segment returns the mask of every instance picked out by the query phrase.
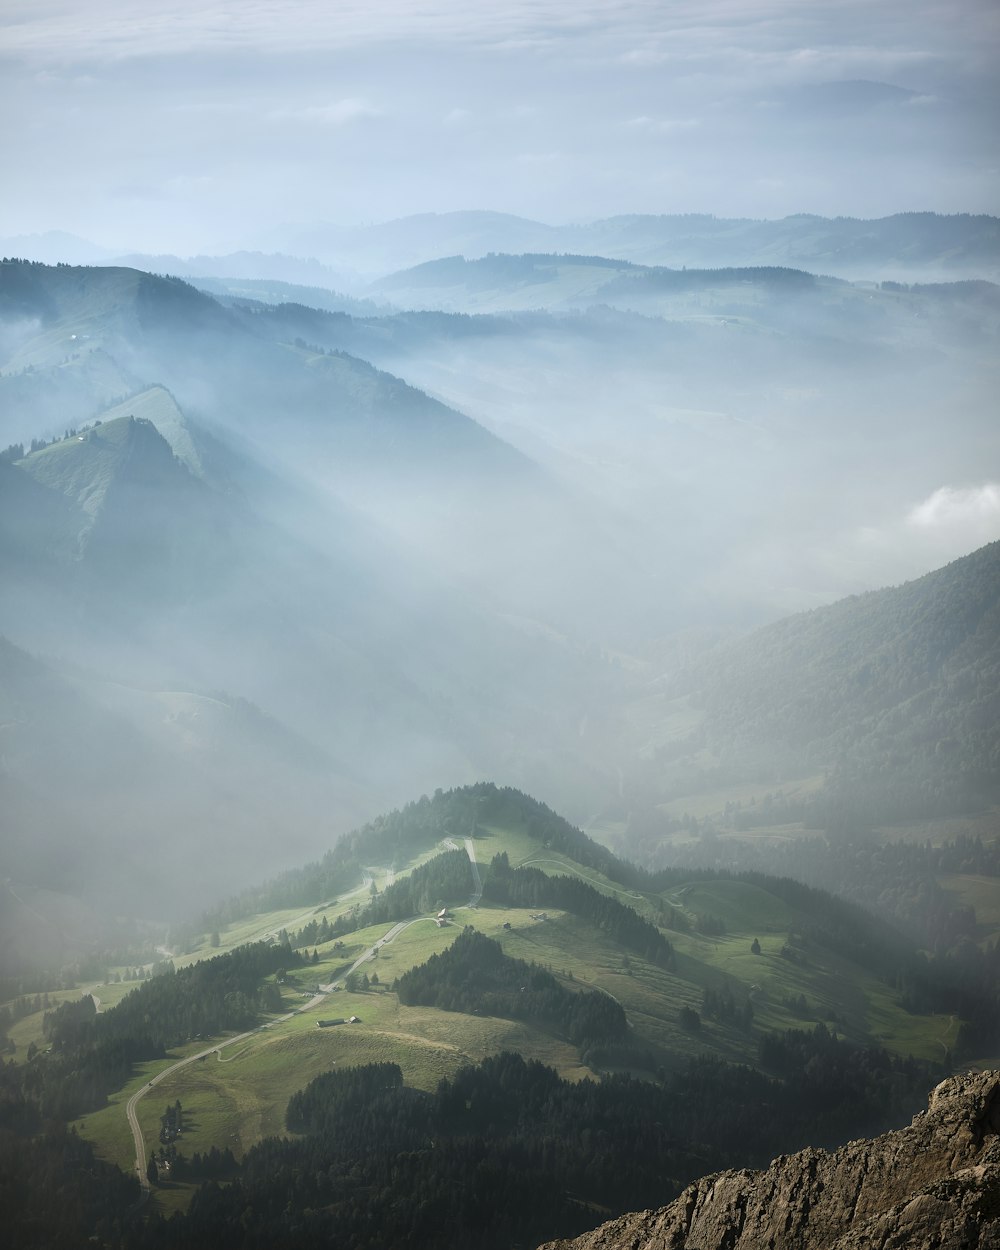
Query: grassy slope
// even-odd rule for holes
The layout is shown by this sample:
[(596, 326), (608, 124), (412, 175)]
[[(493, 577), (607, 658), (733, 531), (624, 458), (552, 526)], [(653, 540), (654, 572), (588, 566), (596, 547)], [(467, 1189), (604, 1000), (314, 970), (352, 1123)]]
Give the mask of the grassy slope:
[(99, 509), (107, 490), (127, 455), (130, 438), (128, 418), (107, 423), (89, 437), (85, 434), (63, 439), (29, 455), (20, 463), (38, 482), (66, 495), (76, 502), (88, 517), (93, 517)]
[[(508, 1048), (546, 1062), (571, 1079), (589, 1075), (574, 1047), (545, 1031), (519, 1022), (402, 1006), (388, 987), (394, 977), (448, 946), (466, 922), (501, 942), (508, 954), (545, 964), (570, 987), (602, 989), (622, 1003), (637, 1039), (649, 1045), (660, 1065), (674, 1069), (696, 1054), (710, 1052), (736, 1062), (754, 1062), (759, 1030), (809, 1026), (821, 1019), (840, 1035), (937, 1060), (954, 1036), (955, 1020), (906, 1015), (878, 979), (822, 948), (804, 948), (802, 964), (781, 957), (789, 926), (804, 917), (756, 885), (693, 879), (660, 897), (635, 894), (535, 842), (521, 829), (483, 828), (475, 846), (481, 865), (505, 849), (513, 864), (530, 863), (548, 872), (571, 871), (651, 916), (663, 902), (689, 916), (711, 915), (725, 922), (725, 936), (670, 932), (678, 965), (670, 971), (647, 964), (577, 917), (556, 910), (542, 923), (522, 909), (456, 907), (452, 926), (439, 930), (429, 917), (409, 927), (364, 967), (381, 985), (367, 994), (337, 991), (307, 1012), (179, 1071), (138, 1105), (148, 1142), (154, 1141), (163, 1107), (178, 1097), (192, 1118), (180, 1146), (186, 1155), (229, 1146), (238, 1156), (262, 1136), (281, 1132), (287, 1097), (329, 1066), (389, 1060), (399, 1063), (409, 1084), (426, 1089), (466, 1062)], [(132, 1164), (132, 1144), (123, 1113), (128, 1096), (174, 1059), (146, 1065), (106, 1108), (81, 1120), (79, 1130), (98, 1143), (102, 1153), (127, 1168)], [(287, 1011), (310, 1000), (314, 987), (337, 977), (389, 927), (378, 926), (346, 936), (343, 950), (321, 947), (319, 964), (303, 966), (283, 991)], [(729, 990), (740, 1004), (749, 996), (756, 1013), (752, 1032), (705, 1018), (698, 1034), (685, 1032), (676, 1021), (682, 1006), (701, 1011), (704, 989)], [(301, 908), (250, 917), (221, 934), (220, 952), (283, 927), (294, 929), (323, 909)], [(168, 1209), (187, 1201), (189, 1185), (162, 1189), (159, 1200)], [(331, 918), (367, 892), (361, 884), (327, 911)], [(354, 1015), (361, 1023), (319, 1030), (316, 1020)], [(180, 964), (218, 952), (207, 945), (176, 960)], [(801, 995), (807, 1000), (804, 1017), (786, 1003)], [(203, 1039), (175, 1052), (176, 1058), (205, 1048)], [(750, 953), (754, 936), (761, 942), (761, 956)], [(385, 882), (384, 869), (372, 868), (377, 884)], [(17, 1026), (26, 1037), (34, 1016)]]

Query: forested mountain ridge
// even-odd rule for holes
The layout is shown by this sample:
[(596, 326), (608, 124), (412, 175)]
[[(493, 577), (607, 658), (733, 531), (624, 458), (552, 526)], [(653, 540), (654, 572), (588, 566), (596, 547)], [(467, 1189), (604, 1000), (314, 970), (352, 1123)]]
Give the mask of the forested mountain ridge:
[(789, 617), (712, 650), (667, 676), (657, 702), (666, 724), (684, 706), (694, 725), (687, 739), (674, 742), (665, 761), (666, 784), (695, 794), (699, 784), (767, 779), (769, 788), (824, 769), (827, 784), (811, 799), (769, 809), (771, 819), (809, 820), (837, 829), (982, 809), (997, 801), (1000, 784), (1000, 543), (993, 543), (921, 578)]
[[(6, 1096), (0, 1111), (16, 1132), (34, 1129), (43, 1113), (86, 1116), (86, 1133), (102, 1141), (123, 1110), (116, 1089), (139, 1093), (162, 1074), (184, 1136), (156, 1146), (148, 1177), (155, 1193), (199, 1184), (184, 1219), (130, 1222), (111, 1196), (113, 1176), (93, 1173), (121, 1246), (241, 1244), (250, 1207), (267, 1234), (299, 1245), (328, 1233), (331, 1206), (345, 1245), (390, 1244), (410, 1228), (428, 1248), (468, 1226), (485, 1246), (580, 1231), (607, 1215), (663, 1201), (708, 1169), (756, 1164), (810, 1142), (828, 1144), (889, 1126), (913, 1111), (938, 1069), (939, 1032), (955, 1033), (944, 1017), (920, 1013), (956, 1009), (956, 963), (923, 957), (878, 918), (794, 882), (703, 871), (645, 872), (620, 861), (544, 804), (510, 788), (483, 783), (422, 798), (359, 829), (321, 861), (204, 917), (203, 954), (156, 966), (153, 974), (98, 1013), (90, 996), (58, 1007), (43, 1020), (51, 1053), (22, 1055), (0, 1071)], [(262, 1080), (285, 1094), (290, 1141), (256, 1134), (235, 1152), (220, 1140), (218, 1112), (232, 1078), (245, 1096)], [(256, 907), (295, 907), (301, 929), (283, 929), (264, 911), (248, 917), (267, 941), (211, 957)], [(580, 1055), (572, 1082), (532, 1059), (532, 1046)], [(900, 1034), (885, 1049), (871, 1032), (892, 1022), (922, 1044), (923, 1059), (907, 1058)], [(527, 1056), (497, 1055), (496, 1039), (520, 1030)], [(51, 1134), (36, 1144), (54, 1169), (60, 1140)], [(76, 1197), (64, 1218), (91, 1229)], [(471, 908), (472, 859), (482, 886), (481, 902)], [(287, 1202), (292, 1175), (309, 1210)], [(442, 901), (460, 925), (433, 923)], [(264, 1030), (254, 1028), (263, 1013), (279, 1016)], [(897, 1002), (905, 988), (913, 1001), (905, 1013)], [(372, 1205), (372, 1185), (386, 1198)]]
[(342, 456), (393, 458), (405, 449), (411, 465), (432, 463), (427, 453), (457, 457), (458, 465), (525, 472), (528, 462), (465, 417), (357, 359), (344, 356), (313, 364), (288, 345), (262, 343), (242, 322), (210, 296), (179, 280), (127, 269), (46, 266), (7, 259), (0, 266), (0, 318), (8, 323), (0, 393), (8, 405), (1, 437), (21, 440), (42, 433), (52, 418), (73, 426), (100, 414), (100, 408), (137, 389), (136, 380), (166, 385), (184, 407), (193, 406), (246, 435), (260, 435), (266, 418), (272, 438), (274, 409), (282, 413), (285, 440), (305, 438), (323, 434)]
[(457, 838), (476, 837), (482, 827), (520, 828), (540, 848), (566, 855), (571, 862), (597, 871), (610, 880), (634, 885), (645, 880), (646, 874), (623, 861), (542, 802), (510, 786), (501, 786), (491, 782), (478, 782), (420, 798), (342, 835), (320, 860), (284, 872), (270, 880), (229, 899), (205, 915), (205, 925), (225, 924), (253, 912), (318, 903), (339, 893), (360, 874), (362, 865), (373, 862), (402, 863), (440, 843)]
[[(222, 930), (275, 908), (312, 908), (313, 918), (289, 938), (294, 949), (305, 949), (377, 924), (390, 924), (459, 897), (471, 886), (463, 852), (453, 849), (424, 860), (423, 856), (463, 840), (480, 862), (481, 908), (489, 909), (502, 942), (522, 940), (498, 919), (506, 913), (538, 921), (538, 908), (552, 909), (579, 935), (596, 931), (622, 951), (625, 968), (634, 957), (656, 972), (657, 1016), (668, 998), (690, 1002), (691, 982), (708, 985), (701, 1007), (706, 1017), (749, 1031), (755, 1004), (767, 1015), (778, 1003), (797, 1020), (809, 999), (848, 978), (860, 984), (872, 975), (904, 997), (911, 1011), (949, 1010), (971, 1025), (964, 1031), (969, 1044), (982, 1045), (995, 1013), (996, 952), (986, 950), (978, 961), (970, 960), (964, 939), (967, 916), (939, 917), (931, 956), (920, 952), (919, 929), (885, 920), (885, 907), (866, 899), (866, 909), (820, 889), (765, 872), (682, 866), (649, 871), (619, 859), (545, 805), (512, 788), (485, 782), (423, 797), (343, 837), (322, 860), (290, 872), (204, 913), (201, 930)], [(743, 932), (752, 944), (755, 933), (788, 933), (779, 958), (800, 985), (793, 996), (769, 981), (769, 963), (760, 961), (760, 941), (745, 966), (728, 944)], [(420, 866), (390, 882), (363, 907), (359, 902), (337, 915), (337, 902), (360, 878), (374, 883), (377, 864), (397, 865), (417, 861)], [(717, 980), (701, 966), (714, 940), (730, 976)], [(832, 1011), (855, 1039), (868, 1035), (868, 1016), (843, 1017)], [(640, 1070), (655, 1064), (647, 1050), (632, 1056)], [(513, 860), (503, 848), (510, 840), (521, 849)]]

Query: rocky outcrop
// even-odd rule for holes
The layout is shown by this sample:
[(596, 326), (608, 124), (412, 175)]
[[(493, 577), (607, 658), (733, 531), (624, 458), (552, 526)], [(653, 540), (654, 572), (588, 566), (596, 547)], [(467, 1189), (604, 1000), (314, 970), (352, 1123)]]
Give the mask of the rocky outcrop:
[(1000, 1250), (1000, 1071), (950, 1077), (932, 1092), (927, 1111), (917, 1115), (909, 1127), (871, 1140), (854, 1141), (833, 1152), (810, 1149), (777, 1158), (765, 1171), (728, 1171), (709, 1176), (690, 1185), (677, 1199), (663, 1209), (624, 1216), (574, 1240), (549, 1243), (543, 1250)]

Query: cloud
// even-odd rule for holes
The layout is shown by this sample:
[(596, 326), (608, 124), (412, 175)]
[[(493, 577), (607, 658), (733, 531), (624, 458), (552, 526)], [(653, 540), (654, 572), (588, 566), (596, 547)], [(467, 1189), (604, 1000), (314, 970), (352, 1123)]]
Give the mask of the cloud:
[(906, 518), (908, 526), (917, 531), (952, 535), (969, 534), (979, 546), (1000, 534), (1000, 483), (988, 482), (980, 486), (964, 488), (940, 487), (926, 499), (912, 509)]
[(256, 50), (270, 54), (416, 42), (436, 43), (461, 41), (508, 50), (543, 47), (578, 33), (597, 32), (628, 18), (641, 21), (647, 6), (640, 0), (619, 0), (612, 15), (603, 0), (485, 0), (470, 6), (466, 0), (428, 0), (417, 6), (406, 0), (294, 0), (160, 0), (152, 9), (146, 0), (96, 0), (85, 7), (72, 0), (13, 0), (0, 20), (1, 39), (7, 53), (56, 63), (68, 56), (99, 60), (160, 54)]
[(656, 134), (667, 134), (694, 129), (701, 125), (697, 118), (657, 118), (644, 115), (640, 115), (627, 120), (624, 124), (632, 129), (645, 131)]
[(362, 98), (350, 97), (332, 103), (304, 107), (297, 109), (283, 109), (272, 112), (271, 116), (278, 120), (289, 120), (297, 122), (316, 123), (332, 127), (340, 127), (362, 120), (384, 116), (384, 110), (375, 107)]
[(841, 569), (857, 569), (861, 584), (872, 586), (914, 577), (961, 557), (1000, 538), (1000, 483), (988, 481), (980, 485), (965, 487), (941, 486), (902, 513), (876, 524), (864, 526), (845, 536), (845, 542), (832, 544), (831, 558)]
[[(77, 0), (10, 0), (0, 18), (0, 39), (8, 54), (53, 61), (72, 56), (104, 60), (158, 54), (256, 50), (271, 54), (388, 44), (462, 42), (510, 50), (564, 46), (569, 41), (588, 41), (596, 52), (638, 67), (700, 52), (712, 55), (739, 48), (755, 55), (794, 56), (809, 63), (824, 62), (833, 49), (888, 58), (939, 51), (941, 44), (967, 43), (970, 29), (985, 38), (996, 24), (990, 5), (980, 0), (956, 0), (946, 8), (935, 0), (842, 0), (804, 5), (798, 0), (671, 0), (670, 6), (651, 0), (483, 0), (472, 5), (462, 0), (336, 0), (187, 0), (96, 0), (82, 7)], [(926, 37), (930, 27), (938, 28), (939, 39)]]
[[(797, 212), (875, 216), (910, 209), (995, 212), (1000, 185), (990, 113), (999, 93), (985, 67), (996, 47), (995, 0), (775, 0), (458, 0), (158, 0), (8, 0), (0, 9), (5, 104), (21, 124), (6, 129), (0, 155), (18, 173), (0, 206), (0, 225), (13, 234), (50, 226), (111, 240), (152, 227), (105, 204), (105, 190), (127, 176), (118, 165), (140, 163), (139, 177), (161, 183), (179, 169), (216, 170), (231, 183), (214, 198), (194, 194), (170, 224), (186, 237), (158, 239), (148, 250), (201, 250), (237, 231), (240, 245), (285, 214), (274, 187), (307, 213), (371, 220), (474, 203), (537, 218), (578, 221), (623, 212), (706, 211), (728, 216), (781, 216)], [(860, 129), (859, 111), (790, 107), (789, 91), (860, 79), (891, 84), (916, 107), (879, 107), (879, 127)], [(338, 145), (337, 177), (310, 147), (320, 138)]]

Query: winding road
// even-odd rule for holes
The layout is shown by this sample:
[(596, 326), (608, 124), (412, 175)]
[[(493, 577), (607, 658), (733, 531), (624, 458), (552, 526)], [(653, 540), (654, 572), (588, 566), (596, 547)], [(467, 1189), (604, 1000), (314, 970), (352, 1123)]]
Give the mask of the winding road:
[[(390, 943), (409, 927), (422, 921), (431, 922), (433, 917), (420, 916), (396, 923), (380, 938), (362, 953), (342, 976), (324, 986), (303, 1005), (268, 1022), (220, 1042), (215, 1042), (203, 1050), (179, 1060), (159, 1073), (133, 1093), (126, 1103), (126, 1114), (135, 1147), (135, 1169), (145, 1197), (149, 1193), (150, 1185), (146, 1172), (146, 1155), (145, 1144), (137, 1113), (138, 1104), (154, 1087), (179, 1070), (214, 1053), (221, 1059), (221, 1050), (238, 1044), (260, 1033), (280, 1025), (318, 1005), (353, 972), (363, 964), (375, 958), (379, 949)], [(464, 841), (472, 867), (474, 891), (468, 906), (475, 907), (482, 897), (482, 884), (471, 838)]]

